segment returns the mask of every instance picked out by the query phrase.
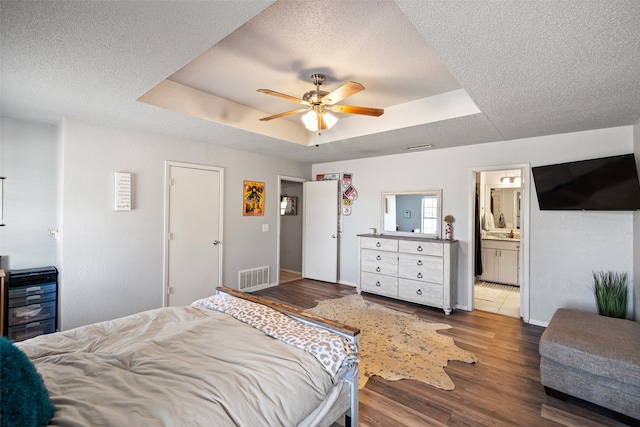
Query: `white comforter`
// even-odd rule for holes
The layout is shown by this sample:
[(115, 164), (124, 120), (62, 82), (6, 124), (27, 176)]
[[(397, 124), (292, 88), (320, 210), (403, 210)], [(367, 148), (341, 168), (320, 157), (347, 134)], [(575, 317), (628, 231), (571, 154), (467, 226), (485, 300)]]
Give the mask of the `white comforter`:
[(61, 426), (232, 426), (295, 426), (315, 408), (338, 380), (327, 373), (312, 355), (269, 337), (257, 330), (225, 314), (199, 307), (168, 307), (54, 334), (40, 336), (17, 344), (34, 363), (43, 378), (56, 411), (50, 425)]

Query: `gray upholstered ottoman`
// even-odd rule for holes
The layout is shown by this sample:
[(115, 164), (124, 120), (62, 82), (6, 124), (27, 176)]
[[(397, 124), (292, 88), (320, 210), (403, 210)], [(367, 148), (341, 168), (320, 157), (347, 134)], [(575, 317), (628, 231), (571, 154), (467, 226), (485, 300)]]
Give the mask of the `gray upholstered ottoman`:
[(591, 313), (562, 308), (557, 310), (540, 340), (539, 350), (541, 357), (541, 381), (548, 394), (557, 397), (569, 395), (591, 402), (637, 420), (640, 420), (640, 323), (628, 320), (611, 318)]

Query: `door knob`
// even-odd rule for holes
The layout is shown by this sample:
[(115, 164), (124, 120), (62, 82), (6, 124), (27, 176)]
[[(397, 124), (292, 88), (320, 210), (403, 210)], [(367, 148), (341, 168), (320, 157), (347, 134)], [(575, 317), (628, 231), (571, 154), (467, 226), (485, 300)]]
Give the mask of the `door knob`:
[(216, 246), (221, 243), (219, 240), (214, 240), (213, 245)]

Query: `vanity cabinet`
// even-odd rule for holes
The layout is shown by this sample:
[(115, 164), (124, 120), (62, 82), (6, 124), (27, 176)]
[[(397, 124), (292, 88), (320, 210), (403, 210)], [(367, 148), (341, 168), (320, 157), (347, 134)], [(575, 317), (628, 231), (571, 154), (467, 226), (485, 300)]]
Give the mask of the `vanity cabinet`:
[(446, 314), (450, 313), (456, 301), (456, 269), (457, 241), (441, 240), (424, 238), (366, 234), (368, 235), (359, 235), (359, 245), (358, 292), (368, 292), (425, 305), (442, 308)]
[(505, 284), (519, 286), (519, 241), (494, 240), (484, 239), (483, 238), (481, 248), (483, 268), (483, 273), (480, 277), (481, 280), (485, 281)]

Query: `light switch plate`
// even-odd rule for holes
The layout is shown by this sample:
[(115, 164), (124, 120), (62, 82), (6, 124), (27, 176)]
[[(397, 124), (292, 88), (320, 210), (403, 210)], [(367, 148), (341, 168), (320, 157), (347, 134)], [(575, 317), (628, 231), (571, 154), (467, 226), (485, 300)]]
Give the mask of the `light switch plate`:
[(269, 230), (269, 224), (262, 224), (262, 232), (268, 232)]

